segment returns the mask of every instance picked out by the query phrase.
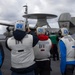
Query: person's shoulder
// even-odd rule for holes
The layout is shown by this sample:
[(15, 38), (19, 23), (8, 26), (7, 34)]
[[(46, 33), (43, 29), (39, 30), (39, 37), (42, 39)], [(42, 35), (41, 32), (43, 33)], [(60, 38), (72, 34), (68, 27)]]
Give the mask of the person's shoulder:
[(32, 34), (27, 34), (27, 36), (32, 36)]
[(28, 36), (30, 38), (32, 38), (34, 36), (30, 34), (25, 35)]
[(13, 35), (12, 37), (7, 38), (7, 41), (13, 40), (14, 39)]
[(48, 41), (51, 42), (51, 40), (52, 39), (48, 38)]

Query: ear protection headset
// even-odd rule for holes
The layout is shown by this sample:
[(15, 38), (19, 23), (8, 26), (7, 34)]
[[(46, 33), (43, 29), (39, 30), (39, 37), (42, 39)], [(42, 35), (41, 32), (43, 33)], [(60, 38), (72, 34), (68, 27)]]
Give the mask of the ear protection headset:
[(25, 22), (22, 20), (18, 20), (15, 24), (14, 30), (18, 30), (25, 31)]
[(69, 32), (67, 28), (61, 28), (58, 32), (59, 36), (65, 36), (69, 34)]
[(37, 33), (38, 35), (41, 34), (45, 34), (45, 28), (41, 27), (38, 27), (37, 29)]

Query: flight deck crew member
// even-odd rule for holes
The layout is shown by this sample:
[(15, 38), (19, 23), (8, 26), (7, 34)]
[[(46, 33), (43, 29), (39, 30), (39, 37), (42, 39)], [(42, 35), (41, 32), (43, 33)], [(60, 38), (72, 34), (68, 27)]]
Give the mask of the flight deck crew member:
[(27, 34), (27, 32), (25, 30), (25, 25), (24, 21), (20, 20), (16, 22), (15, 25), (14, 29), (13, 36), (9, 38), (8, 39), (6, 42), (7, 49), (8, 47), (11, 51), (11, 67), (12, 75), (35, 75), (34, 72), (35, 64), (34, 57), (34, 53), (33, 48), (36, 44), (38, 41), (38, 39), (35, 35), (34, 38), (31, 34)]
[(45, 31), (46, 32), (44, 28), (43, 27), (39, 27), (36, 29), (37, 35), (39, 40), (37, 44), (35, 45), (34, 50), (35, 57), (36, 65), (37, 66), (35, 71), (36, 75), (50, 75), (51, 66), (50, 63), (51, 63), (50, 58), (50, 50), (52, 45), (51, 40), (47, 37), (49, 36), (45, 35)]
[(51, 38), (52, 44), (52, 51), (51, 49), (52, 53), (54, 62), (56, 59), (59, 60), (59, 54), (57, 44), (58, 46), (58, 38), (57, 34), (53, 33), (52, 32), (49, 36), (50, 40)]
[(73, 75), (73, 73), (75, 66), (75, 41), (69, 34), (69, 32), (67, 28), (61, 28), (59, 32), (59, 34), (61, 37), (59, 43), (60, 53), (61, 57), (60, 68), (62, 75)]
[(4, 52), (1, 42), (0, 44), (0, 67), (1, 69), (4, 59)]

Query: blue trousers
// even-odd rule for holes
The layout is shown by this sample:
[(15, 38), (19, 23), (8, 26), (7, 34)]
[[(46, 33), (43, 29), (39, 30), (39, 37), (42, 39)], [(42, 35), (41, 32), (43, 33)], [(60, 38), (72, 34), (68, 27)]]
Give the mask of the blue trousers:
[(22, 73), (24, 74), (19, 73), (21, 74), (14, 72), (13, 71), (11, 75), (35, 75), (34, 72), (35, 71), (32, 71), (28, 73)]
[(2, 71), (0, 69), (0, 75), (2, 75)]

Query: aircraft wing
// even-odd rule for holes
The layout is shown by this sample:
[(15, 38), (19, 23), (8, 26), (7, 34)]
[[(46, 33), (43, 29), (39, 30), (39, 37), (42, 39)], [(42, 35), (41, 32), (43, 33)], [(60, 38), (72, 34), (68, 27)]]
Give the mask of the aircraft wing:
[(7, 23), (1, 23), (0, 21), (0, 25), (7, 26), (14, 26), (14, 24), (13, 24), (9, 23), (11, 24)]
[(6, 39), (7, 38), (5, 37), (10, 37), (12, 32), (11, 32), (12, 30), (13, 32), (14, 26), (16, 24), (8, 22), (4, 21), (0, 21), (0, 25), (5, 26), (7, 26), (6, 30), (7, 28), (7, 30), (4, 34), (3, 36), (6, 36), (4, 37), (3, 38), (1, 34), (0, 37), (0, 41), (2, 41)]

